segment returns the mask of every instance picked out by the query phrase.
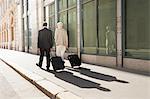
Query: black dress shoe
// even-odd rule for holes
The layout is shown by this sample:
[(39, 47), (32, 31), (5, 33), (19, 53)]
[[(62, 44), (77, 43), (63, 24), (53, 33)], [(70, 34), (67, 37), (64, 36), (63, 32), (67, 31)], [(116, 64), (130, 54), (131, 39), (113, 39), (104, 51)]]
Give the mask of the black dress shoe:
[(40, 66), (37, 62), (36, 64), (37, 66), (41, 68), (43, 66)]

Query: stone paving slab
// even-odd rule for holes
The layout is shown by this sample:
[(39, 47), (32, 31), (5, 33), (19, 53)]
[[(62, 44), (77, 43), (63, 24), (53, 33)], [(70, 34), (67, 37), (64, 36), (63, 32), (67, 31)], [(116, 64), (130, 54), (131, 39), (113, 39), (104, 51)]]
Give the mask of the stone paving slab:
[[(65, 60), (65, 64), (66, 68), (61, 72), (55, 73), (53, 71), (52, 65), (49, 72), (45, 71), (46, 69), (46, 61), (44, 58), (42, 69), (36, 66), (35, 63), (39, 61), (39, 57), (40, 56), (27, 53), (10, 50), (6, 50), (0, 49), (0, 58), (4, 60), (10, 64), (13, 64), (13, 68), (14, 67), (18, 68), (19, 71), (23, 71), (26, 72), (27, 69), (29, 73), (30, 72), (31, 72), (38, 75), (38, 76), (32, 79), (35, 79), (31, 80), (28, 78), (30, 82), (31, 82), (35, 85), (40, 89), (45, 90), (45, 93), (49, 94), (49, 93), (48, 89), (38, 86), (38, 84), (33, 80), (35, 80), (38, 82), (45, 80), (49, 81), (54, 84), (64, 89), (64, 91), (55, 92), (54, 97), (54, 99), (61, 97), (61, 99), (66, 98), (72, 99), (73, 96), (74, 95), (78, 97), (78, 98), (74, 98), (76, 99), (80, 98), (81, 97), (84, 99), (150, 99), (150, 78), (149, 76), (141, 75), (130, 72), (123, 71), (110, 68), (106, 68), (106, 67), (82, 63), (81, 68), (71, 68), (70, 64), (68, 60)], [(68, 93), (74, 94), (71, 96), (68, 96)], [(21, 75), (29, 75), (25, 73), (24, 73), (24, 74)], [(41, 78), (43, 79), (37, 79), (40, 78), (39, 76), (43, 77)], [(106, 90), (110, 90), (111, 91), (106, 91)], [(24, 69), (26, 70), (22, 70), (22, 68)]]
[(33, 84), (48, 96), (53, 99), (70, 99), (69, 97), (73, 97), (71, 99), (83, 99), (78, 96), (74, 94), (59, 86), (49, 81), (45, 78), (44, 78), (37, 74), (33, 72), (26, 70), (23, 68), (12, 62), (8, 61), (7, 62), (3, 60), (2, 61), (4, 62), (12, 68), (22, 76)]

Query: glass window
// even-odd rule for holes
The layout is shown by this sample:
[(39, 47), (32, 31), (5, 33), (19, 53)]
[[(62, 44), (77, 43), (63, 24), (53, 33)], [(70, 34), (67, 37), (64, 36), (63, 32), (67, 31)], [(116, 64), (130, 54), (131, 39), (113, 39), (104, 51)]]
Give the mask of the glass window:
[(63, 10), (67, 8), (67, 0), (59, 0), (59, 11)]
[[(55, 31), (55, 4), (53, 3), (49, 6), (49, 27), (52, 30), (52, 34), (54, 38), (54, 31)], [(55, 46), (55, 45), (52, 45)], [(53, 40), (55, 40), (53, 39)], [(53, 42), (54, 42), (54, 41)]]
[(69, 47), (76, 47), (77, 45), (77, 29), (76, 24), (77, 26), (76, 13), (76, 8), (69, 10), (68, 13), (68, 26), (69, 40)]
[(59, 21), (62, 22), (63, 22), (64, 26), (64, 27), (67, 31), (67, 12), (66, 11), (59, 14)]
[(49, 11), (50, 15), (50, 16), (55, 14), (55, 7), (54, 3), (50, 5), (49, 7), (50, 13)]
[[(27, 28), (28, 30), (27, 31), (28, 35), (27, 33), (28, 38), (27, 36), (28, 40), (28, 42), (27, 40), (29, 48), (30, 49), (32, 49), (32, 38), (33, 26), (32, 27), (33, 21), (33, 15), (32, 14), (28, 14), (27, 19)], [(33, 6), (32, 2), (29, 2), (29, 0), (27, 0), (27, 4), (28, 8), (29, 11), (27, 12), (31, 13), (33, 8)], [(33, 13), (35, 13), (34, 11)]]
[(125, 57), (135, 58), (146, 59), (150, 59), (150, 27), (149, 29), (150, 23), (150, 14), (149, 10), (150, 2), (149, 0), (126, 0), (126, 16), (125, 23), (126, 27), (125, 38)]
[(28, 45), (30, 49), (32, 46), (32, 35), (31, 22), (32, 22), (31, 19), (31, 15), (30, 15), (28, 16), (27, 17), (27, 29), (28, 29), (26, 33), (28, 34), (26, 34), (27, 36), (27, 47)]
[(69, 7), (72, 6), (76, 5), (76, 0), (68, 0), (68, 5)]
[(50, 16), (49, 23), (49, 27), (53, 32), (55, 29), (55, 17), (53, 15), (51, 18)]
[(96, 20), (97, 22), (96, 17), (96, 8), (95, 1), (90, 1), (92, 2), (89, 2), (85, 4), (83, 4), (83, 41), (84, 39), (83, 46), (83, 52), (86, 53), (96, 54), (97, 44), (97, 29)]
[(65, 30), (66, 29), (67, 31), (67, 11), (60, 12), (62, 10), (67, 9), (67, 0), (59, 0), (59, 17), (59, 21), (63, 22)]
[(83, 3), (89, 2), (90, 1), (94, 1), (92, 0), (82, 0)]
[(77, 26), (76, 13), (76, 5), (75, 7), (76, 3), (76, 0), (59, 0), (59, 21), (63, 22), (64, 23), (64, 27), (67, 31), (69, 39), (69, 47), (70, 47), (72, 51), (77, 50), (75, 49), (77, 45), (77, 31), (76, 24)]
[(49, 26), (52, 30), (53, 32), (55, 29), (55, 14), (54, 16), (55, 12), (54, 14), (55, 8), (54, 3), (50, 5), (49, 8)]
[(22, 8), (22, 12), (24, 15), (24, 0), (22, 0), (22, 6), (21, 4)]
[(115, 41), (116, 37), (116, 0), (99, 0), (98, 17), (98, 30), (99, 46), (99, 54), (102, 55), (114, 55), (112, 56), (116, 55), (116, 39)]

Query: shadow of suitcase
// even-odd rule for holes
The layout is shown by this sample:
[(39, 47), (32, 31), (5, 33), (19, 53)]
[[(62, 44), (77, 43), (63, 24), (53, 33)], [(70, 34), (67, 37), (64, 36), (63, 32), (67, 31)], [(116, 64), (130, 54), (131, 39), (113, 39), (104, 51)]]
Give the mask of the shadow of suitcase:
[(64, 63), (64, 61), (60, 58), (62, 57), (54, 56), (56, 57), (53, 57), (52, 56), (51, 61), (54, 71), (64, 69), (65, 68)]
[(80, 66), (81, 64), (81, 59), (77, 56), (79, 55), (74, 54), (72, 55), (68, 55), (68, 59), (73, 69), (74, 66)]

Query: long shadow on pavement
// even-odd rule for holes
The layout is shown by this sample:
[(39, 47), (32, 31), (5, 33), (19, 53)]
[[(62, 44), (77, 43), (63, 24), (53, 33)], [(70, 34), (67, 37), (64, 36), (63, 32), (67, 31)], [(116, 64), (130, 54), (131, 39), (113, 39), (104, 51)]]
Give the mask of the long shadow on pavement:
[(63, 71), (55, 73), (55, 76), (60, 79), (75, 85), (82, 88), (96, 88), (103, 91), (110, 91), (112, 90), (102, 87), (100, 87), (100, 84), (87, 80), (74, 75), (73, 74), (73, 73), (66, 71)]
[[(98, 89), (102, 91), (110, 92), (111, 90), (107, 88), (101, 87), (100, 84), (93, 82), (89, 80), (84, 79), (77, 76), (73, 75), (73, 73), (67, 71), (63, 71), (55, 72), (51, 70), (49, 72), (54, 74), (55, 76), (56, 77), (67, 82), (77, 86), (81, 88), (94, 88)], [(44, 69), (43, 69), (43, 70), (47, 71)]]
[(129, 82), (117, 79), (115, 76), (106, 75), (106, 74), (99, 73), (92, 71), (89, 69), (81, 67), (77, 68), (67, 68), (67, 69), (72, 71), (79, 72), (79, 73), (87, 76), (90, 77), (97, 79), (98, 79), (110, 82), (112, 81), (116, 81), (122, 83), (129, 83)]

